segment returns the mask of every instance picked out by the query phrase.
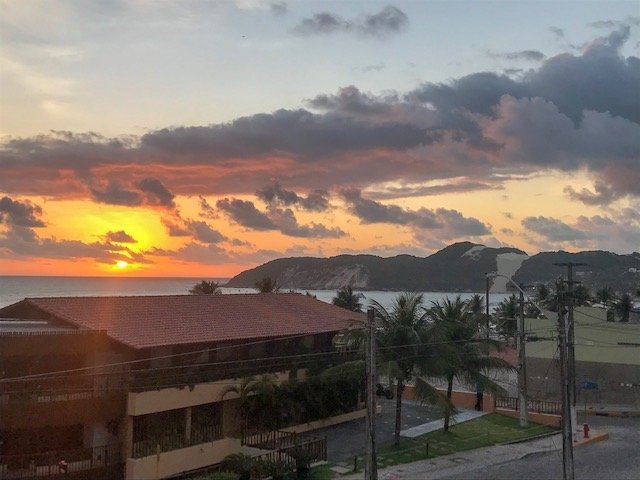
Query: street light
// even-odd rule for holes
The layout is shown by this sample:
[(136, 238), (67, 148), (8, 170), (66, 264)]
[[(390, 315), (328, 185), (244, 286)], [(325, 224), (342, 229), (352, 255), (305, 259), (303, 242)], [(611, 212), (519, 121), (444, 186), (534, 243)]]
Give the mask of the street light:
[[(503, 277), (513, 284), (520, 293), (520, 316), (518, 328), (519, 333), (517, 337), (518, 363), (518, 382), (519, 420), (520, 426), (524, 428), (528, 427), (528, 409), (526, 379), (525, 333), (524, 316), (524, 297), (529, 298), (521, 287), (517, 284), (508, 276), (493, 272), (486, 274), (488, 282), (488, 278)], [(544, 314), (541, 308), (529, 299), (536, 307), (539, 310)]]

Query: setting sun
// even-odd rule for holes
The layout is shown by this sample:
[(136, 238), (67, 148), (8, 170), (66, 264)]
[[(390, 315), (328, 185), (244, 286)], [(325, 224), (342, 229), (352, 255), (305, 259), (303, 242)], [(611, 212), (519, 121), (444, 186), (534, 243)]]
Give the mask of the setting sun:
[(128, 267), (129, 263), (123, 260), (120, 260), (116, 262), (116, 266), (120, 269), (124, 269), (124, 268)]

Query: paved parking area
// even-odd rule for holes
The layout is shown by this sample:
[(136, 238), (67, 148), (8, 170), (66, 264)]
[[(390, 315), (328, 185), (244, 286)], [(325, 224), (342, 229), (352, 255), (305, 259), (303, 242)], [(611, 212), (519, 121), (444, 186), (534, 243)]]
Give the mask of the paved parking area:
[[(311, 433), (318, 435), (323, 435), (327, 437), (327, 451), (328, 461), (334, 463), (341, 463), (348, 462), (352, 465), (354, 457), (363, 453), (365, 448), (365, 417), (341, 424), (317, 430)], [(395, 421), (395, 413), (396, 399), (389, 400), (378, 397), (378, 402), (383, 410), (376, 416), (376, 440), (379, 445), (392, 443), (394, 439)], [(417, 402), (411, 401), (403, 401), (402, 408), (402, 430), (417, 426), (441, 418), (439, 411), (430, 405), (421, 405)]]

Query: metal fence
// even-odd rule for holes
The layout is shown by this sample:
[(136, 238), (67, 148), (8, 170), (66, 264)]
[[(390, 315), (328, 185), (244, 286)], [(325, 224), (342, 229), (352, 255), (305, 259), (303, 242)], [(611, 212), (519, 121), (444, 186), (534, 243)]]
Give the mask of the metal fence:
[[(561, 403), (558, 401), (534, 399), (529, 399), (527, 402), (527, 407), (529, 412), (552, 414), (561, 414)], [(496, 408), (500, 408), (519, 411), (519, 399), (516, 397), (496, 397)]]
[[(0, 455), (0, 479), (44, 478), (100, 470), (121, 464), (120, 444), (109, 444), (97, 447), (58, 451), (53, 451), (36, 454), (14, 455)], [(100, 475), (87, 473), (86, 478), (96, 478)]]
[(138, 458), (187, 447), (208, 442), (222, 438), (222, 425), (210, 425), (193, 429), (188, 440), (182, 432), (155, 438), (146, 439), (133, 442), (132, 451), (132, 458)]

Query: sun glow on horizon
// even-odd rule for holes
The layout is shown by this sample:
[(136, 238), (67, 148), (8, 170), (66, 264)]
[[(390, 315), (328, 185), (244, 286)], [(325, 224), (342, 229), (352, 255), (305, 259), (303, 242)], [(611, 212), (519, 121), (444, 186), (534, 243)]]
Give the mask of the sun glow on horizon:
[(124, 269), (128, 267), (129, 265), (129, 263), (123, 260), (120, 260), (116, 262), (116, 267), (119, 269)]

